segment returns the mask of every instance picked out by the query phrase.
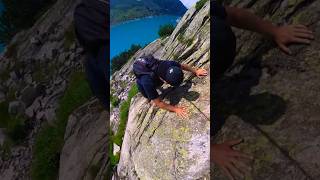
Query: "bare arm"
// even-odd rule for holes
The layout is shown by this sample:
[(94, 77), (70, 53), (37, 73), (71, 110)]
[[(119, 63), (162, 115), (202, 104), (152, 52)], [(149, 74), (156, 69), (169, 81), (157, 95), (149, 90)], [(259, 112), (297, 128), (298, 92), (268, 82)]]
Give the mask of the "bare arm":
[(196, 69), (195, 69), (190, 66), (186, 64), (181, 64), (182, 71), (183, 70), (188, 71), (194, 73), (192, 74), (196, 74)]
[(174, 112), (180, 117), (185, 118), (187, 117), (187, 113), (186, 108), (182, 107), (175, 106), (168, 104), (164, 102), (159, 98), (152, 100), (152, 102), (158, 107), (162, 109), (168, 110), (169, 111)]
[(230, 25), (240, 28), (260, 33), (268, 37), (272, 38), (282, 51), (288, 54), (292, 54), (288, 46), (289, 44), (296, 43), (310, 44), (314, 37), (313, 32), (309, 30), (306, 26), (302, 25), (289, 25), (279, 26), (273, 25), (269, 20), (264, 20), (247, 10), (234, 7), (230, 7), (226, 6), (227, 16), (227, 20)]
[(231, 25), (239, 28), (248, 30), (260, 33), (269, 36), (273, 36), (273, 35), (277, 28), (277, 26), (273, 25), (270, 21), (264, 20), (247, 10), (234, 7), (230, 7), (226, 6), (227, 16), (227, 20), (229, 23)]
[(193, 73), (194, 74), (199, 77), (206, 76), (207, 76), (207, 71), (204, 69), (203, 68), (195, 69), (190, 66), (186, 64), (181, 64), (182, 71), (183, 70), (188, 71)]

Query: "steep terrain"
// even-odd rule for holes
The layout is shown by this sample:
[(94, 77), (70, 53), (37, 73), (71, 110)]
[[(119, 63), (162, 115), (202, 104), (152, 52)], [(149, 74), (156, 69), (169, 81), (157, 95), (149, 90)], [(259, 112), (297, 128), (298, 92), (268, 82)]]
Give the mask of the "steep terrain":
[[(17, 34), (7, 47), (1, 57), (0, 64), (0, 111), (1, 115), (0, 144), (0, 176), (2, 180), (25, 179), (43, 179), (54, 179), (58, 176), (62, 179), (103, 179), (108, 168), (107, 147), (107, 127), (108, 113), (102, 109), (95, 100), (89, 100), (91, 96), (83, 74), (82, 62), (84, 58), (83, 50), (76, 41), (73, 29), (73, 10), (80, 0), (59, 0), (30, 28)], [(13, 143), (10, 140), (18, 136), (21, 140)], [(7, 133), (13, 127), (13, 133)], [(8, 119), (9, 125), (3, 122)], [(70, 75), (75, 78), (70, 80)], [(61, 168), (59, 173), (59, 163)], [(64, 136), (65, 127), (66, 131)]]
[[(216, 138), (216, 143), (235, 138), (244, 138), (245, 142), (238, 147), (243, 151), (254, 156), (253, 169), (250, 175), (245, 179), (320, 179), (319, 167), (320, 157), (320, 103), (319, 83), (320, 79), (320, 63), (319, 59), (320, 45), (320, 1), (314, 0), (283, 0), (279, 1), (267, 0), (248, 0), (242, 1), (230, 0), (231, 5), (248, 8), (260, 16), (280, 24), (295, 24), (299, 23), (304, 24), (314, 31), (316, 40), (312, 42), (310, 46), (304, 45), (295, 45), (289, 46), (293, 52), (292, 56), (285, 55), (277, 49), (274, 45), (257, 34), (235, 29), (238, 41), (237, 48), (237, 61), (226, 77), (215, 83), (216, 110), (225, 118), (226, 122)], [(215, 167), (212, 172), (212, 179), (225, 179)]]
[(143, 17), (159, 15), (183, 15), (186, 11), (187, 10), (180, 0), (160, 0), (162, 1), (154, 0), (111, 0), (110, 3), (110, 18), (111, 24), (113, 24), (125, 21)]
[[(117, 174), (120, 179), (209, 179), (209, 142), (210, 112), (210, 80), (209, 76), (202, 78), (197, 78), (186, 72), (185, 80), (182, 86), (175, 89), (167, 87), (163, 87), (162, 97), (167, 102), (183, 105), (187, 107), (189, 112), (189, 119), (179, 119), (175, 114), (157, 108), (149, 103), (139, 93), (131, 100), (128, 118), (120, 155), (120, 161), (117, 167)], [(133, 84), (135, 79), (132, 73), (132, 64), (134, 59), (144, 54), (151, 54), (160, 59), (175, 60), (179, 62), (188, 64), (195, 67), (202, 67), (208, 70), (210, 75), (210, 5), (209, 0), (203, 7), (198, 10), (194, 7), (188, 10), (179, 23), (172, 34), (168, 37), (163, 39), (158, 39), (136, 53), (132, 59), (119, 71), (114, 73), (111, 80), (111, 86), (113, 95), (118, 97), (123, 101), (127, 99), (128, 91)], [(116, 106), (111, 113), (111, 127), (116, 133), (119, 125), (119, 110)]]

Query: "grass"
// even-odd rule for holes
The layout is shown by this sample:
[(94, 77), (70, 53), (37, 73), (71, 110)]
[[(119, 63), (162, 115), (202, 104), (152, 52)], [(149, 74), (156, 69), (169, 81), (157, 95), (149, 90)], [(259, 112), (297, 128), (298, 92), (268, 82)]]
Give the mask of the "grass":
[(83, 72), (76, 72), (71, 75), (69, 84), (63, 96), (59, 102), (59, 106), (57, 110), (56, 119), (54, 125), (47, 124), (41, 129), (36, 138), (36, 141), (34, 147), (33, 158), (31, 168), (31, 176), (33, 180), (55, 180), (58, 175), (60, 154), (64, 143), (64, 136), (65, 130), (68, 120), (69, 115), (77, 108), (89, 100), (92, 96), (88, 83)]
[(195, 5), (197, 11), (201, 9), (205, 4), (208, 0), (200, 0), (196, 3), (196, 7)]
[(123, 139), (125, 132), (126, 125), (127, 123), (130, 106), (131, 100), (138, 92), (138, 89), (136, 84), (134, 84), (131, 88), (128, 93), (128, 99), (121, 104), (120, 109), (120, 118), (118, 130), (116, 134), (111, 136), (111, 141), (109, 147), (110, 147), (109, 151), (109, 155), (111, 163), (112, 168), (113, 167), (118, 163), (120, 158), (120, 154), (113, 155), (113, 143), (114, 143), (121, 147), (123, 140)]
[(117, 107), (119, 105), (120, 101), (118, 97), (111, 95), (110, 98), (111, 103), (113, 107)]

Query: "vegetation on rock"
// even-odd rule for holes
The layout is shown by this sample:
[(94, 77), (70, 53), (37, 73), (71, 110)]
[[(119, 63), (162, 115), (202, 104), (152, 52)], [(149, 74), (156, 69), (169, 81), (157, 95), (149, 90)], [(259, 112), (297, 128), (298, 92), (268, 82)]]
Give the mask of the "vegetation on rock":
[(171, 24), (164, 24), (166, 25), (161, 25), (159, 29), (158, 34), (160, 37), (160, 38), (164, 38), (171, 35), (175, 28), (175, 26)]
[(208, 0), (200, 0), (196, 3), (196, 7), (195, 5), (197, 11), (201, 9), (205, 4)]
[(125, 132), (126, 124), (127, 123), (128, 115), (130, 107), (131, 99), (138, 93), (138, 89), (136, 84), (133, 84), (128, 94), (128, 97), (126, 101), (122, 102), (121, 106), (120, 107), (120, 118), (118, 130), (116, 134), (112, 137), (112, 141), (119, 146), (123, 145), (122, 144), (123, 137)]
[(131, 45), (130, 49), (121, 53), (118, 55), (112, 58), (111, 63), (111, 74), (112, 74), (117, 71), (121, 69), (123, 65), (125, 65), (128, 61), (138, 50), (142, 48), (140, 45), (136, 45), (135, 44)]
[(83, 104), (89, 100), (92, 96), (91, 91), (88, 84), (83, 72), (76, 72), (71, 75), (70, 81), (68, 87), (59, 103), (59, 106), (57, 110), (57, 114), (55, 122), (53, 125), (46, 124), (44, 128), (41, 130), (37, 136), (33, 154), (32, 169), (31, 177), (35, 180), (52, 179), (56, 179), (58, 174), (60, 153), (63, 146), (64, 140), (64, 135), (67, 122), (69, 116), (75, 109)]

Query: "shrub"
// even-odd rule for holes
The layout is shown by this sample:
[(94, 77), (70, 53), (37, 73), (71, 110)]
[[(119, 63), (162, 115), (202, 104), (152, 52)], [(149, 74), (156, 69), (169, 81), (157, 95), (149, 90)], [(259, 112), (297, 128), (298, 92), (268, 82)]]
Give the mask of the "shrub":
[(197, 11), (201, 9), (205, 4), (208, 0), (200, 0), (196, 3), (196, 7), (195, 5)]
[(126, 64), (129, 59), (140, 49), (143, 48), (139, 45), (133, 45), (135, 44), (131, 45), (131, 46), (129, 50), (123, 52), (116, 56), (111, 59), (111, 72), (112, 74), (117, 71), (121, 69), (122, 68), (124, 64)]
[(170, 24), (168, 24), (160, 26), (158, 33), (158, 35), (161, 37), (159, 38), (164, 38), (171, 35), (175, 28), (174, 25)]
[(59, 106), (57, 110), (56, 120), (54, 125), (50, 125), (46, 124), (40, 131), (37, 136), (34, 148), (32, 164), (31, 171), (31, 175), (33, 180), (40, 180), (44, 179), (49, 180), (53, 180), (57, 178), (59, 167), (59, 161), (61, 150), (63, 146), (64, 140), (64, 135), (69, 115), (78, 107), (89, 100), (92, 96), (90, 89), (83, 72), (76, 72), (71, 75), (69, 84), (63, 96), (59, 102)]

